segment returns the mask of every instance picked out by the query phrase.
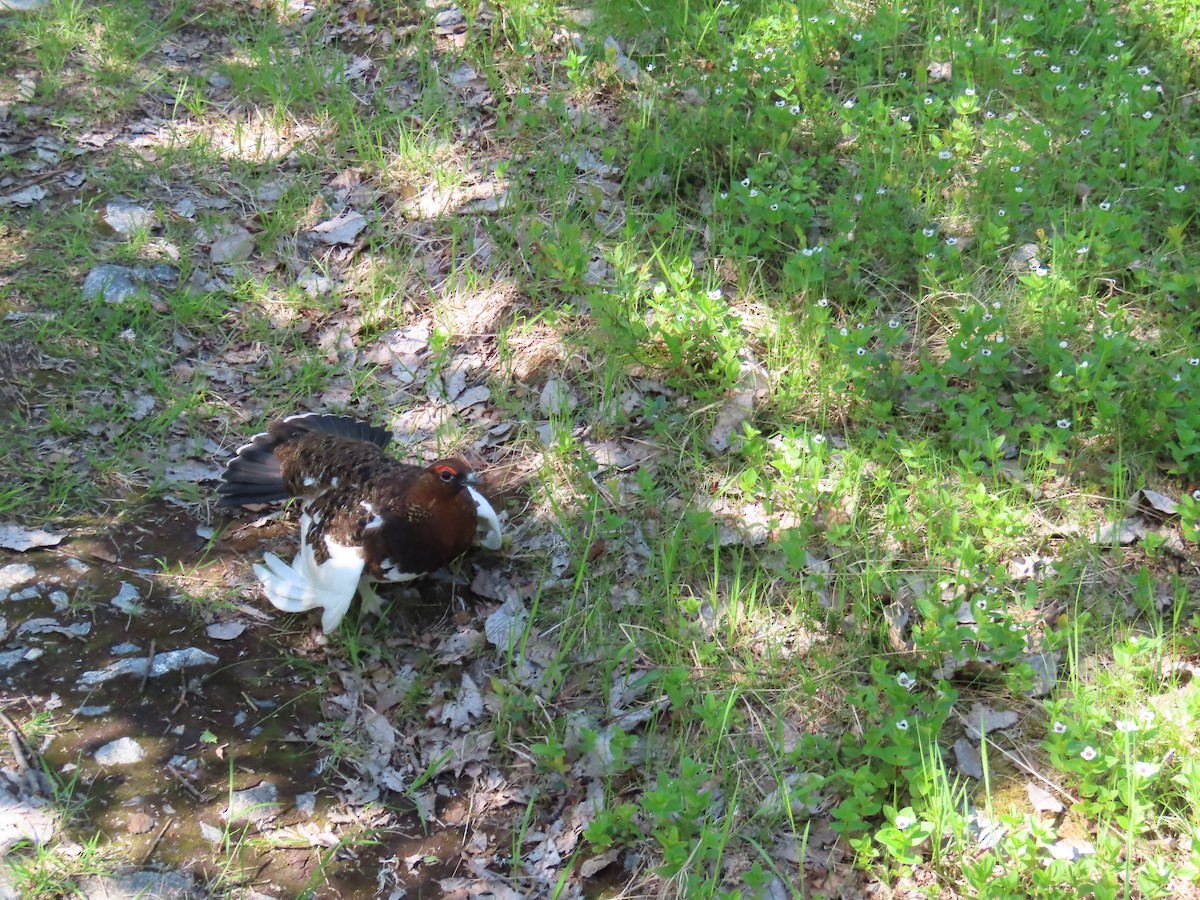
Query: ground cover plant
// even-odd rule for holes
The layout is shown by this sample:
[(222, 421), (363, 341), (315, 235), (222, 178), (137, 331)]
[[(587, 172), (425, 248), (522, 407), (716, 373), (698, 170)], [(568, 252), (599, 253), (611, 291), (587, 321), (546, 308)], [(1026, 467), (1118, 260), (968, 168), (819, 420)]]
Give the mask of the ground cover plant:
[[(1200, 182), (1194, 10), (1180, 4), (1021, 0), (1010, 4), (775, 2), (544, 4), (224, 4), (53, 1), (0, 20), (0, 411), (0, 511), (9, 717), (45, 765), (58, 837), (18, 842), (12, 877), (28, 895), (70, 893), (104, 867), (167, 865), (197, 893), (338, 896), (702, 896), (1193, 897), (1200, 876), (1195, 671), (1200, 527), (1196, 213)], [(410, 459), (465, 453), (506, 515), (509, 543), (412, 592), (393, 590), (382, 616), (356, 610), (327, 644), (262, 602), (248, 568), (264, 549), (287, 547), (289, 513), (233, 522), (213, 511), (213, 481), (234, 446), (274, 417), (301, 410), (345, 412), (388, 425)], [(242, 734), (245, 714), (187, 720), (161, 763), (193, 790), (141, 832), (102, 803), (124, 776), (71, 736), (75, 720), (43, 675), (77, 652), (74, 641), (31, 650), (23, 624), (43, 602), (60, 630), (92, 621), (83, 679), (114, 615), (105, 565), (153, 583), (154, 608), (141, 619), (150, 656), (215, 633), (214, 660), (273, 660), (251, 684), (288, 683), (287, 696), (246, 699), (280, 735)], [(320, 758), (313, 770), (287, 759), (257, 770), (264, 740), (303, 746)], [(117, 535), (118, 551), (88, 551), (91, 575), (55, 570), (100, 536)], [(219, 673), (182, 681), (183, 697), (218, 693)], [(149, 692), (140, 691), (173, 724), (179, 691)], [(146, 737), (151, 710), (104, 732)]]

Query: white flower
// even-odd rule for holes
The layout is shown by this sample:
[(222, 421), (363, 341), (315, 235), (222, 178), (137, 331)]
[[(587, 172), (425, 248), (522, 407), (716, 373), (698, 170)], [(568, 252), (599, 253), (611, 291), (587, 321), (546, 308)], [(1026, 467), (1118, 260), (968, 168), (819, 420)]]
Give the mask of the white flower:
[(906, 719), (902, 719), (896, 722), (897, 729), (901, 731), (907, 731), (909, 727), (909, 724)]
[(778, 99), (775, 103), (776, 108), (782, 108), (786, 105), (786, 101), (783, 99)]
[(1114, 724), (1117, 730), (1123, 733), (1129, 733), (1135, 731), (1138, 726), (1135, 721), (1128, 719), (1117, 720)]
[(1006, 210), (1003, 208), (998, 208), (997, 211), (997, 216), (1002, 217), (1006, 216)]
[(861, 357), (866, 354), (866, 349), (862, 347), (856, 348), (856, 354)]
[(892, 329), (896, 329), (900, 327), (901, 323), (897, 318), (891, 318), (888, 322), (888, 327)]
[(1185, 192), (1187, 188), (1187, 184), (1179, 184), (1174, 186), (1174, 191), (1177, 193), (1181, 193)]
[(1068, 341), (1062, 339), (1059, 343), (1059, 347), (1062, 349), (1066, 349), (1069, 345)]
[(941, 150), (938, 155), (940, 159), (945, 160), (950, 160), (952, 153), (948, 150)]
[(986, 358), (992, 356), (992, 350), (988, 348), (984, 348), (980, 351), (982, 356)]
[(1091, 128), (1080, 128), (1080, 136), (1085, 137), (1089, 136), (1091, 132)]
[(1093, 761), (1099, 755), (1093, 747), (1089, 745), (1082, 750), (1080, 756), (1086, 761)]
[(1145, 77), (1150, 74), (1151, 69), (1147, 66), (1141, 66), (1136, 69), (1138, 75)]
[(1195, 366), (1200, 365), (1200, 357), (1192, 357), (1188, 359), (1188, 365)]
[(946, 245), (951, 247), (956, 246), (958, 242), (958, 238), (953, 236), (946, 238), (945, 243)]
[(916, 818), (906, 814), (896, 814), (895, 823), (896, 828), (902, 831), (910, 827), (916, 823)]
[(1076, 253), (1081, 256), (1086, 255), (1089, 251), (1089, 246), (1084, 246), (1077, 249)]
[(721, 289), (718, 288), (707, 292), (707, 298), (710, 300), (720, 300), (723, 294)]
[(751, 181), (747, 175), (741, 182), (742, 186), (747, 187), (750, 185)]
[(848, 336), (849, 332), (848, 328), (844, 327), (839, 329), (839, 335), (844, 337)]
[(790, 114), (794, 115), (798, 115), (801, 109), (799, 105), (792, 105), (789, 109)]
[(1106, 200), (1107, 201), (1103, 201), (1099, 204), (1099, 208), (1103, 211), (1108, 211), (1111, 207), (1111, 202)]
[(826, 308), (830, 305), (830, 301), (828, 297), (822, 297), (817, 301), (818, 307)]
[(964, 95), (970, 97), (974, 97), (976, 94), (975, 88), (969, 87), (964, 89)]
[(853, 41), (858, 42), (862, 41), (863, 37), (862, 33), (855, 33), (851, 35)]
[(924, 105), (930, 105), (934, 102), (934, 98), (931, 96), (926, 96), (924, 99)]
[(802, 254), (806, 257), (811, 257), (814, 253), (813, 248), (806, 248), (801, 249)]
[(778, 203), (772, 203), (770, 206), (770, 210), (772, 211), (776, 211), (780, 208), (779, 207)]
[(1052, 730), (1056, 733), (1061, 734), (1066, 732), (1067, 728), (1066, 724), (1060, 721), (1055, 721), (1052, 726)]
[(1147, 109), (1142, 115), (1142, 119), (1149, 121), (1153, 116), (1153, 112)]
[(1058, 428), (1063, 429), (1069, 429), (1071, 425), (1071, 420), (1068, 418), (1060, 418), (1056, 423)]
[(1141, 778), (1148, 778), (1154, 776), (1156, 767), (1152, 763), (1141, 761), (1134, 764), (1133, 770), (1136, 775)]
[(756, 188), (752, 188), (749, 192), (749, 197), (754, 198), (758, 196), (759, 192)]
[(1061, 66), (1053, 64), (1049, 67), (1049, 71), (1054, 74), (1060, 74), (1062, 70)]
[(876, 188), (875, 195), (885, 195), (887, 192), (887, 188), (882, 186)]
[(922, 232), (925, 237), (929, 238), (933, 237), (936, 233), (935, 229), (931, 227), (922, 228)]
[(985, 313), (982, 317), (982, 322), (989, 322), (993, 319), (993, 315), (990, 313)]

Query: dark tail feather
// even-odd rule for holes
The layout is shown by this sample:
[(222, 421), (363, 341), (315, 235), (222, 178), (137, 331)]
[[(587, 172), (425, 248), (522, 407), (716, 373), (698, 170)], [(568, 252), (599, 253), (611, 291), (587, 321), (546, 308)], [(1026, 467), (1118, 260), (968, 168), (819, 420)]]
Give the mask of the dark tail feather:
[(280, 441), (286, 440), (302, 432), (317, 432), (370, 442), (382, 448), (387, 446), (391, 439), (391, 433), (385, 428), (373, 425), (351, 417), (325, 414), (308, 413), (290, 416), (274, 423), (270, 427), (270, 433)]
[(319, 414), (300, 414), (271, 423), (268, 431), (254, 435), (249, 442), (238, 449), (235, 456), (227, 465), (217, 490), (219, 497), (216, 507), (232, 509), (245, 505), (265, 504), (286, 499), (290, 496), (284, 485), (280, 463), (274, 454), (275, 447), (304, 433), (317, 432), (370, 442), (382, 448), (390, 442), (391, 434), (384, 428), (371, 425), (350, 417)]
[(280, 464), (273, 452), (279, 441), (270, 432), (256, 434), (249, 442), (238, 449), (235, 456), (227, 465), (217, 490), (219, 498), (216, 504), (218, 508), (235, 508), (243, 505), (260, 504), (286, 499), (288, 495), (282, 479)]

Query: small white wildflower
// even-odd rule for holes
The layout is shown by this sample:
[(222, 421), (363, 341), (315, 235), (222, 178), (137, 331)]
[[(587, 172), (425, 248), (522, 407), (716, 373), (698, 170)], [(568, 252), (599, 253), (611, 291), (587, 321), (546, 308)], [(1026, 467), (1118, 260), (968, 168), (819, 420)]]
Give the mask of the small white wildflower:
[(863, 33), (853, 33), (851, 36), (855, 42), (861, 42), (863, 38)]
[(1144, 77), (1150, 74), (1151, 69), (1147, 66), (1139, 66), (1136, 71), (1139, 75)]
[(1053, 64), (1049, 66), (1049, 71), (1054, 74), (1060, 74), (1062, 70), (1061, 65)]
[(776, 108), (782, 108), (786, 105), (786, 101), (783, 99), (778, 99), (775, 103)]
[(844, 327), (839, 329), (839, 335), (844, 337), (848, 336), (849, 332), (848, 328)]
[(723, 295), (723, 291), (719, 288), (707, 292), (707, 298), (710, 300), (719, 300)]
[(997, 211), (997, 216), (1002, 217), (1006, 216), (1006, 210), (1003, 208), (998, 208)]
[(1052, 726), (1052, 730), (1056, 733), (1061, 734), (1066, 732), (1067, 728), (1066, 724), (1060, 721), (1055, 721)]
[(991, 356), (993, 351), (988, 348), (984, 348), (980, 351), (982, 356), (986, 358)]
[(925, 237), (929, 238), (933, 237), (936, 233), (935, 229), (931, 227), (927, 227), (922, 229), (922, 233)]
[(901, 323), (897, 318), (891, 318), (888, 322), (888, 327), (892, 329), (896, 329), (900, 327)]
[(1114, 724), (1117, 730), (1123, 733), (1129, 733), (1134, 731), (1138, 728), (1138, 724), (1135, 721), (1128, 719), (1117, 720)]
[(1192, 357), (1188, 359), (1188, 364), (1192, 366), (1196, 366), (1200, 365), (1200, 357)]
[(1136, 775), (1141, 778), (1147, 778), (1151, 777), (1155, 774), (1156, 768), (1151, 762), (1139, 761), (1133, 765), (1133, 770)]
[(875, 195), (885, 195), (887, 192), (887, 188), (882, 186), (876, 188)]
[(771, 211), (778, 211), (779, 207), (779, 203), (772, 203), (769, 207)]
[(1185, 192), (1187, 188), (1187, 184), (1179, 184), (1174, 186), (1174, 191), (1177, 193), (1181, 193)]
[(856, 349), (856, 354), (861, 357), (865, 355), (867, 351), (864, 347), (860, 347)]
[(905, 719), (900, 719), (896, 724), (897, 729), (901, 731), (907, 731), (909, 727), (909, 722)]
[(958, 242), (958, 238), (952, 236), (945, 239), (945, 244), (951, 247), (956, 246)]
[(790, 114), (794, 116), (799, 114), (801, 109), (799, 105), (792, 105), (789, 109)]
[(1111, 207), (1111, 202), (1106, 200), (1107, 201), (1103, 201), (1099, 204), (1099, 208), (1103, 211), (1108, 211)]
[(817, 301), (818, 307), (826, 308), (830, 305), (830, 301), (828, 297), (822, 297)]
[(1063, 429), (1069, 429), (1071, 425), (1071, 420), (1068, 418), (1060, 418), (1056, 423), (1058, 428)]
[(1077, 249), (1076, 253), (1081, 256), (1086, 255), (1089, 251), (1089, 246), (1084, 246)]
[(806, 247), (801, 250), (802, 254), (806, 257), (811, 257), (815, 251), (811, 248)]
[(741, 182), (742, 186), (747, 187), (752, 183), (750, 179), (747, 175)]
[(940, 151), (938, 155), (940, 159), (945, 160), (949, 160), (951, 157), (951, 151), (943, 149), (945, 150)]
[(902, 831), (907, 829), (916, 823), (916, 818), (906, 814), (896, 814), (895, 823), (896, 828)]
[(1098, 756), (1098, 752), (1093, 747), (1089, 745), (1082, 750), (1080, 756), (1086, 761), (1093, 761)]
[(1061, 349), (1065, 349), (1069, 346), (1069, 342), (1065, 340), (1061, 340), (1058, 345)]
[(1142, 118), (1148, 121), (1153, 118), (1153, 111), (1147, 110), (1142, 114)]
[(923, 101), (926, 106), (930, 105), (934, 102), (934, 98), (931, 96), (926, 96)]
[(759, 191), (755, 188), (751, 188), (749, 192), (749, 197), (754, 198), (759, 195)]

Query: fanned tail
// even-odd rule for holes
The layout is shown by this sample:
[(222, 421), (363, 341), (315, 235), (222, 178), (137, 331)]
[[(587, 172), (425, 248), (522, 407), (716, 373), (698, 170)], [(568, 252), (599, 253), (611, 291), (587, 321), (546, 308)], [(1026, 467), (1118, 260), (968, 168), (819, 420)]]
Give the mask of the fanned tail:
[(216, 507), (230, 509), (246, 505), (265, 504), (286, 499), (290, 496), (284, 484), (280, 463), (275, 454), (275, 449), (282, 444), (306, 433), (319, 432), (371, 443), (382, 448), (389, 443), (391, 436), (387, 429), (346, 416), (309, 413), (286, 417), (271, 424), (268, 431), (254, 435), (249, 442), (240, 447), (227, 466), (217, 490), (219, 497)]

